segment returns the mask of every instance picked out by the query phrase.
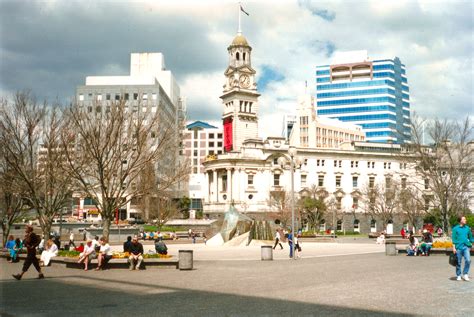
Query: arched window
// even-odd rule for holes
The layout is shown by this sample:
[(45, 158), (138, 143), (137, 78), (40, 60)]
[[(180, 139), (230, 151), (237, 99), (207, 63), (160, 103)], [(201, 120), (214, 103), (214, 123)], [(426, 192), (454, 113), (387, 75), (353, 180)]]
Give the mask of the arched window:
[(355, 219), (353, 223), (354, 231), (355, 232), (360, 232), (360, 221), (357, 219)]
[(320, 224), (319, 231), (324, 231), (326, 230), (326, 226), (324, 218), (323, 220), (321, 220)]
[(246, 54), (244, 51), (243, 55), (243, 59), (245, 62), (246, 58)]
[(238, 51), (236, 54), (236, 59), (239, 60), (240, 59), (240, 55)]

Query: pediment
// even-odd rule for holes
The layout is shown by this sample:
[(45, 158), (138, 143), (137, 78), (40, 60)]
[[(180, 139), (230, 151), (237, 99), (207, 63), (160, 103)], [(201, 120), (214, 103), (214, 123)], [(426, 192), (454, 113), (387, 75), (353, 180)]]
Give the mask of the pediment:
[(236, 69), (238, 70), (238, 71), (242, 73), (255, 74), (256, 72), (255, 70), (246, 65), (244, 65)]

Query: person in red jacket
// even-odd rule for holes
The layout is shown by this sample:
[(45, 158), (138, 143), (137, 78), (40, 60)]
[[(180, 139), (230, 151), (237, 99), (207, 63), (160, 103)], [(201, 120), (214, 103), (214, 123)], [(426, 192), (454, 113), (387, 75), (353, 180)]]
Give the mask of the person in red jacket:
[(406, 232), (404, 228), (402, 226), (402, 229), (400, 231), (401, 236), (404, 240), (406, 236)]

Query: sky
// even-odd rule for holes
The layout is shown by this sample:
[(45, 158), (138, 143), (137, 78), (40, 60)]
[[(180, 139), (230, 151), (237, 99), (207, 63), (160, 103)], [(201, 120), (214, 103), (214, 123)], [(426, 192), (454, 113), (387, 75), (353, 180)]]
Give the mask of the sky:
[[(261, 137), (281, 135), (284, 114), (294, 114), (298, 97), (306, 93), (315, 95), (315, 65), (328, 65), (335, 51), (367, 50), (370, 59), (383, 59), (399, 57), (406, 66), (412, 112), (424, 118), (441, 118), (458, 119), (470, 116), (474, 118), (472, 53), (473, 49), (473, 1), (403, 1), (399, 0), (291, 1), (241, 1), (248, 16), (242, 14), (242, 31), (252, 48), (252, 66), (257, 72), (259, 99), (259, 133)], [(219, 125), (223, 108), (219, 99), (225, 79), (224, 72), (228, 64), (227, 48), (237, 33), (238, 23), (238, 1), (99, 1), (52, 1), (0, 0), (0, 97), (8, 97), (18, 90), (30, 90), (37, 98), (68, 103), (74, 95), (76, 86), (84, 84), (86, 76), (129, 75), (130, 52), (162, 52), (165, 57), (166, 68), (173, 72), (187, 101), (188, 121), (200, 120)]]

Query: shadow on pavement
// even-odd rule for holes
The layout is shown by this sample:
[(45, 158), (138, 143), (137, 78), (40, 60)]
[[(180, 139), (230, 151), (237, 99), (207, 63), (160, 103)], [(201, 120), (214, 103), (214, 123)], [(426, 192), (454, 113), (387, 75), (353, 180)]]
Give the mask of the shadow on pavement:
[(193, 290), (141, 283), (131, 281), (127, 282), (110, 279), (74, 275), (57, 278), (47, 278), (41, 281), (27, 279), (20, 281), (10, 280), (3, 280), (1, 286), (1, 316), (24, 315), (49, 316), (55, 315), (124, 316), (136, 315), (143, 316), (278, 316), (380, 316), (411, 316), (404, 314), (342, 307), (257, 297), (252, 297), (252, 286), (249, 285), (248, 296), (235, 295), (224, 293)]

